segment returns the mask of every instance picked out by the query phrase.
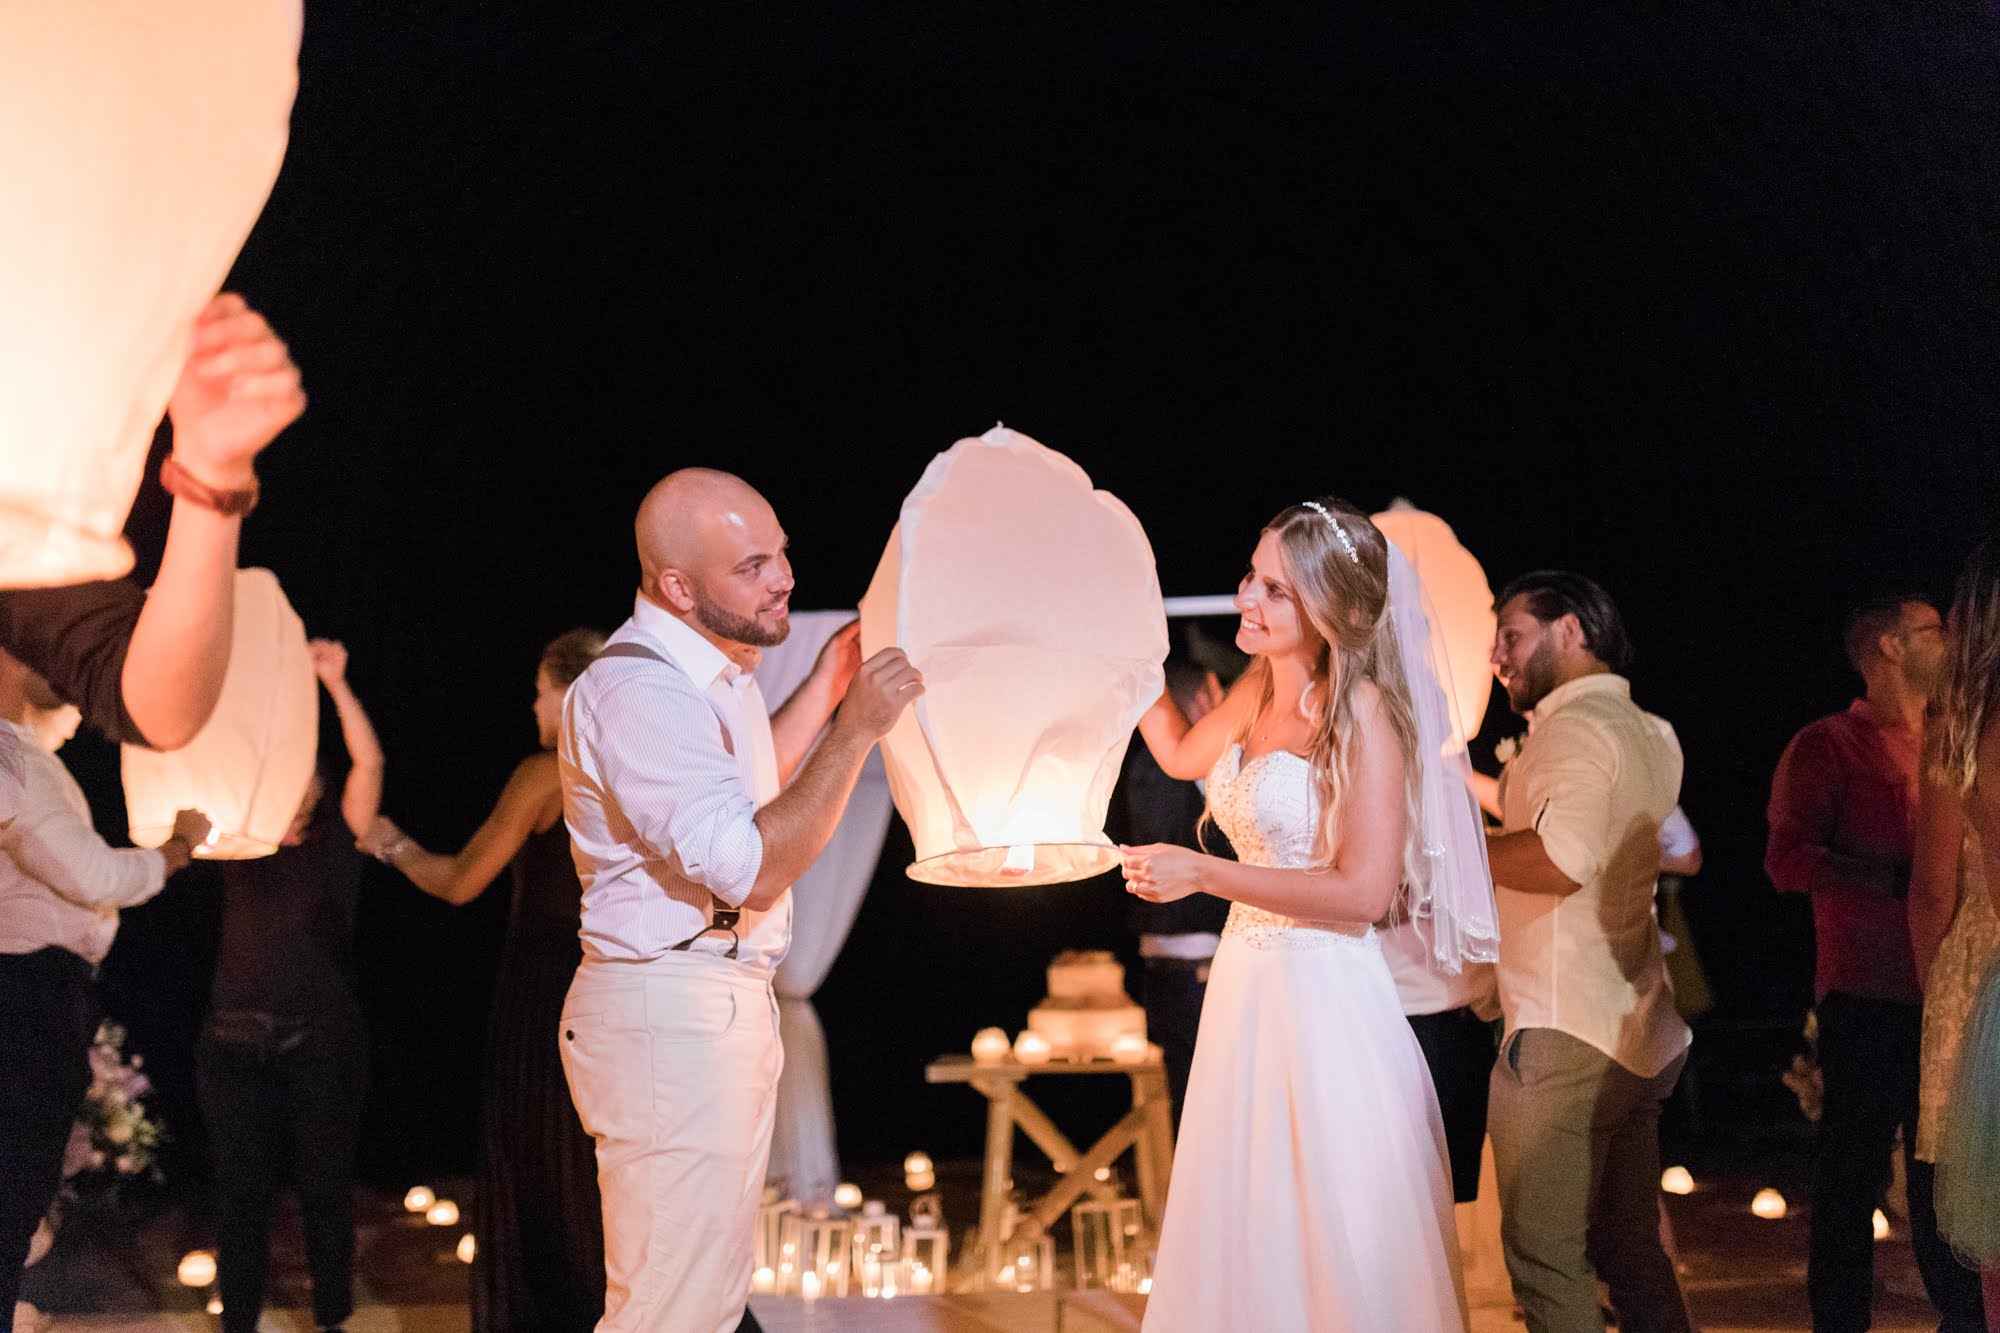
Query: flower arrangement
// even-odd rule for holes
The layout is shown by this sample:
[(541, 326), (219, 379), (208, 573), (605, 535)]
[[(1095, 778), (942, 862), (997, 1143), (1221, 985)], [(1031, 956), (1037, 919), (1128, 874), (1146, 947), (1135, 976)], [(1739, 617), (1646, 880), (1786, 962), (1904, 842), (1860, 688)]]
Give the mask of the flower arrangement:
[(156, 1182), (162, 1178), (154, 1158), (165, 1137), (162, 1125), (149, 1115), (143, 1101), (152, 1086), (143, 1071), (143, 1056), (124, 1056), (125, 1028), (108, 1020), (100, 1025), (89, 1055), (92, 1080), (72, 1131), (64, 1162), (64, 1180), (99, 1175), (115, 1180), (144, 1174)]

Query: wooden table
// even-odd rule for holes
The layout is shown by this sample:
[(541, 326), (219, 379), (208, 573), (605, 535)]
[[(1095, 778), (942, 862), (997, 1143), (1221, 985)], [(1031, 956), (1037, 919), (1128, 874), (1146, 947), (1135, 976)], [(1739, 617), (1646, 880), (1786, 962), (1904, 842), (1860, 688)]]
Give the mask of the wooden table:
[[(978, 1245), (959, 1272), (990, 1275), (1004, 1245), (1017, 1234), (1035, 1238), (1047, 1233), (1085, 1192), (1101, 1199), (1115, 1194), (1115, 1188), (1096, 1179), (1096, 1172), (1111, 1165), (1127, 1148), (1133, 1150), (1143, 1211), (1155, 1235), (1164, 1213), (1172, 1166), (1173, 1136), (1165, 1067), (1155, 1052), (1144, 1062), (1127, 1064), (1105, 1059), (1026, 1065), (1011, 1058), (996, 1064), (979, 1064), (966, 1055), (943, 1056), (926, 1067), (926, 1081), (933, 1084), (966, 1083), (989, 1100)], [(1130, 1079), (1132, 1109), (1090, 1147), (1081, 1153), (1024, 1091), (1021, 1085), (1032, 1076), (1115, 1075)], [(1017, 1127), (1047, 1155), (1062, 1179), (1054, 1189), (1026, 1209), (1004, 1235), (1002, 1231), (1013, 1162), (1014, 1131)]]

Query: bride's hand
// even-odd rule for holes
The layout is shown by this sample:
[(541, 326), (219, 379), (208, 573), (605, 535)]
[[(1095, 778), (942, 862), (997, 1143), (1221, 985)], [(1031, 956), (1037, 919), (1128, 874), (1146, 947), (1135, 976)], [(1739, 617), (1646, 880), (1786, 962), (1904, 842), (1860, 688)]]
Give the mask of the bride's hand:
[(1120, 846), (1123, 874), (1128, 891), (1150, 902), (1165, 903), (1176, 901), (1202, 889), (1201, 864), (1206, 858), (1191, 849), (1169, 844), (1152, 844), (1138, 847)]

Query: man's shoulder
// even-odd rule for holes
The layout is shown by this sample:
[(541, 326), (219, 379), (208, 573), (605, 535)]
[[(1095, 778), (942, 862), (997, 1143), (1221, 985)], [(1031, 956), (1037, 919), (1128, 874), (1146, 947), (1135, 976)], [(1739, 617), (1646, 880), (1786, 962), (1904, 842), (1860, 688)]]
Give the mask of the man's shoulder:
[(1851, 707), (1822, 717), (1805, 724), (1795, 733), (1788, 746), (1788, 750), (1822, 753), (1844, 749), (1855, 737), (1860, 723)]

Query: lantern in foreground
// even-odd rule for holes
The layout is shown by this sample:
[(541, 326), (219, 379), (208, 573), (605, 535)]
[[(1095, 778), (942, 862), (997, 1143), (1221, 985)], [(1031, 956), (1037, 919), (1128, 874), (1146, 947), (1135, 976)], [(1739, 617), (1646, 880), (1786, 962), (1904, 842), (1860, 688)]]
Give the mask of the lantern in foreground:
[(1069, 459), (1016, 432), (999, 427), (936, 456), (906, 500), (861, 608), (863, 654), (900, 645), (925, 677), (926, 691), (881, 745), (893, 798), (912, 834), (916, 856), (910, 877), (936, 884), (1007, 886), (1066, 882), (1108, 872), (1119, 860), (1103, 829), (1105, 812), (1133, 727), (1161, 692), (1168, 640), (1152, 550), (1136, 518)]
[(0, 359), (0, 587), (53, 585), (119, 576), (133, 563), (121, 534), (154, 432), (185, 359), (192, 320), (221, 284), (267, 198), (286, 149), (301, 27), (300, 0), (184, 0), (170, 5), (13, 4), (0, 7)]
[(1467, 738), (1478, 735), (1492, 693), (1493, 679), (1489, 664), (1497, 621), (1491, 589), (1479, 561), (1459, 543), (1452, 529), (1444, 520), (1398, 499), (1388, 510), (1374, 515), (1372, 520), (1417, 572), (1430, 604), (1433, 644), (1448, 667), (1458, 733), (1453, 738), (1455, 750), (1463, 750)]
[(158, 846), (170, 836), (175, 812), (184, 808), (200, 809), (214, 824), (211, 840), (197, 855), (219, 859), (246, 859), (273, 853), (298, 812), (314, 771), (318, 730), (318, 684), (308, 655), (303, 625), (269, 570), (245, 569), (236, 572), (234, 619), (230, 658), (219, 701), (208, 722), (187, 746), (167, 754), (127, 745), (122, 752), (122, 769), (131, 841), (140, 846)]

